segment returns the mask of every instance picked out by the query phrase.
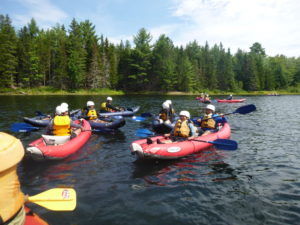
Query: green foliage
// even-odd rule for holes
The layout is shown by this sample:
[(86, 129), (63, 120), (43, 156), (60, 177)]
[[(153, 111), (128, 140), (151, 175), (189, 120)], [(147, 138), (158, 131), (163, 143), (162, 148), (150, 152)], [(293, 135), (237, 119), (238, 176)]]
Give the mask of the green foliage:
[(108, 39), (101, 35), (100, 37), (96, 35), (95, 26), (88, 20), (78, 22), (73, 19), (67, 32), (64, 26), (59, 25), (47, 30), (40, 30), (33, 18), (28, 25), (15, 32), (8, 16), (0, 15), (0, 83), (1, 91), (13, 88), (28, 90), (28, 88), (38, 91), (40, 87), (46, 86), (61, 93), (67, 90), (79, 90), (83, 89), (98, 90), (116, 89), (131, 92), (158, 92), (162, 91), (171, 93), (204, 91), (209, 92), (220, 91), (224, 93), (238, 91), (242, 93), (250, 91), (257, 93), (264, 93), (264, 91), (287, 90), (294, 92), (299, 92), (300, 74), (300, 58), (291, 58), (281, 55), (271, 57), (266, 55), (265, 49), (257, 41), (252, 45), (248, 52), (239, 50), (232, 56), (230, 49), (225, 50), (221, 42), (210, 47), (207, 41), (203, 47), (194, 41), (184, 46), (175, 46), (169, 37), (162, 35), (152, 44), (151, 34), (144, 28), (140, 29), (134, 37), (133, 48), (128, 40), (117, 45), (110, 43)]
[(15, 79), (17, 63), (16, 51), (17, 43), (17, 39), (15, 31), (11, 24), (11, 22), (8, 16), (6, 16), (0, 15), (0, 82), (0, 87), (13, 87), (15, 84)]

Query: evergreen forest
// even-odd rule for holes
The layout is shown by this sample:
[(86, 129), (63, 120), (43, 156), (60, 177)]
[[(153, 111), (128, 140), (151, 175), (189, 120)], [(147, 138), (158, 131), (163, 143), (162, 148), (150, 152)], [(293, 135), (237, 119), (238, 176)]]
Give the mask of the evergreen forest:
[(254, 41), (253, 45), (249, 47), (249, 52), (239, 49), (236, 53), (232, 53), (229, 48), (225, 49), (221, 43), (210, 46), (207, 41), (203, 46), (193, 40), (185, 46), (175, 46), (170, 38), (163, 34), (154, 42), (152, 36), (145, 28), (141, 28), (133, 38), (133, 44), (126, 40), (114, 45), (103, 35), (97, 36), (94, 25), (88, 20), (80, 22), (73, 19), (68, 29), (59, 24), (48, 30), (40, 29), (33, 18), (28, 25), (17, 30), (12, 26), (12, 22), (8, 15), (0, 15), (0, 88), (31, 88), (46, 86), (57, 89), (70, 91), (78, 89), (97, 89), (106, 88), (114, 90), (122, 90), (126, 92), (153, 91), (159, 91), (166, 92), (170, 91), (193, 92), (204, 90), (237, 91), (242, 90), (246, 91), (277, 90), (300, 90), (300, 57), (287, 57), (283, 55), (268, 56), (260, 43)]

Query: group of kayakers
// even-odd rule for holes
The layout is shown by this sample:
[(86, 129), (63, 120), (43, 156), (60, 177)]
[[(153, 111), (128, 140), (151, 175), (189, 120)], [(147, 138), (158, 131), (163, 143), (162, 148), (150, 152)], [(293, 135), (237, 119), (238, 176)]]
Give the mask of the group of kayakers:
[[(82, 125), (74, 123), (71, 119), (69, 115), (68, 103), (62, 103), (56, 107), (55, 114), (53, 118), (50, 122), (47, 128), (46, 134), (50, 135), (59, 136), (65, 136), (69, 135), (73, 138), (79, 135), (80, 132), (85, 130)], [(86, 105), (83, 109), (81, 118), (92, 121), (100, 123), (106, 122), (100, 119), (99, 120), (99, 115), (95, 108), (95, 103), (92, 101), (87, 101)], [(107, 97), (106, 101), (101, 104), (101, 108), (100, 112), (108, 112), (119, 111), (122, 109), (112, 106), (112, 97)]]
[[(186, 110), (180, 111), (179, 115), (179, 119), (176, 120), (175, 125), (170, 133), (163, 135), (166, 137), (170, 137), (170, 139), (166, 141), (162, 142), (159, 139), (157, 140), (158, 144), (171, 143), (169, 142), (180, 141), (183, 139), (192, 139), (198, 136), (204, 136), (218, 131), (217, 127), (219, 123), (223, 123), (225, 119), (222, 114), (215, 114), (215, 106), (211, 104), (206, 106), (204, 115), (195, 122), (198, 126), (197, 127), (191, 119), (190, 113)], [(175, 111), (172, 105), (171, 99), (162, 103), (162, 108), (159, 114), (159, 119), (161, 123), (169, 124), (174, 122), (175, 115)], [(151, 138), (147, 138), (147, 144), (153, 144)]]

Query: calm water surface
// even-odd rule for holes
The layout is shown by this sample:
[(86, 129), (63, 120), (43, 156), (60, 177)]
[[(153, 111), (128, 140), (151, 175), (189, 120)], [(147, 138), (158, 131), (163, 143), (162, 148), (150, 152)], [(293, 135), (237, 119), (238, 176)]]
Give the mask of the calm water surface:
[[(53, 212), (32, 204), (32, 208), (42, 217), (51, 224), (120, 224), (124, 225), (163, 224), (173, 225), (180, 224), (229, 224), (245, 225), (254, 224), (300, 224), (300, 128), (300, 96), (246, 96), (246, 103), (230, 104), (216, 103), (217, 112), (233, 112), (236, 108), (245, 104), (255, 104), (258, 111), (245, 115), (235, 114), (228, 117), (232, 130), (232, 139), (240, 143), (237, 151), (208, 150), (176, 161), (163, 161), (145, 162), (137, 161), (130, 153), (129, 144), (138, 138), (134, 136), (136, 128), (151, 128), (149, 120), (141, 123), (126, 118), (127, 124), (114, 134), (93, 134), (88, 142), (79, 152), (60, 162), (39, 163), (27, 161), (20, 164), (19, 172), (23, 191), (31, 195), (56, 187), (72, 187), (76, 189), (78, 199), (76, 211), (70, 212)], [(21, 122), (23, 116), (34, 116), (34, 111), (51, 112), (63, 101), (68, 102), (71, 109), (83, 107), (87, 100), (93, 100), (99, 106), (105, 97), (95, 96), (0, 96), (0, 130), (8, 132), (12, 122)], [(137, 105), (141, 106), (140, 112), (158, 112), (161, 104), (166, 98), (162, 96), (115, 96), (113, 104), (131, 107)], [(204, 105), (194, 100), (195, 96), (176, 96), (167, 98), (172, 100), (176, 111), (189, 110), (193, 116), (202, 113)], [(29, 134), (14, 133), (26, 145), (39, 137), (43, 130)]]

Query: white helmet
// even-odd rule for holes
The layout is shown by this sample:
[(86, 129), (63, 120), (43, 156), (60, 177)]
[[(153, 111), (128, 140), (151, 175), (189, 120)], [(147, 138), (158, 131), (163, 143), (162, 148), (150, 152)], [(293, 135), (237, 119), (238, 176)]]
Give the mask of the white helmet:
[(172, 105), (172, 102), (173, 101), (169, 100), (164, 101), (170, 105)]
[(68, 108), (64, 106), (65, 107), (61, 106), (60, 105), (61, 109), (62, 114), (63, 113), (68, 112)]
[(170, 106), (168, 102), (165, 101), (162, 105), (162, 108), (165, 109), (169, 109), (169, 105)]
[(190, 118), (190, 113), (187, 111), (182, 111), (178, 114), (181, 116), (187, 116), (185, 117)]
[(87, 107), (92, 106), (94, 106), (95, 105), (93, 101), (88, 101), (87, 103)]
[(108, 101), (112, 101), (113, 100), (112, 97), (107, 97), (106, 101), (107, 100)]
[(68, 104), (64, 102), (62, 104), (61, 102), (61, 107), (67, 108), (68, 110)]
[(211, 104), (210, 104), (206, 106), (206, 109), (209, 109), (213, 111), (214, 113), (215, 109), (215, 106)]
[(61, 115), (62, 113), (62, 107), (60, 105), (56, 107), (56, 113), (57, 115)]

